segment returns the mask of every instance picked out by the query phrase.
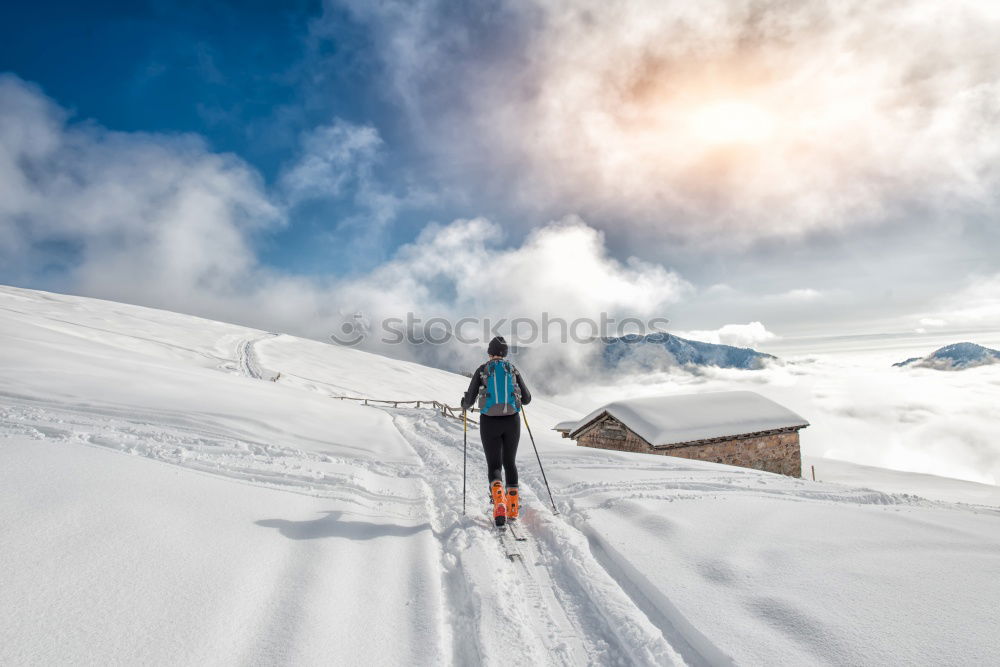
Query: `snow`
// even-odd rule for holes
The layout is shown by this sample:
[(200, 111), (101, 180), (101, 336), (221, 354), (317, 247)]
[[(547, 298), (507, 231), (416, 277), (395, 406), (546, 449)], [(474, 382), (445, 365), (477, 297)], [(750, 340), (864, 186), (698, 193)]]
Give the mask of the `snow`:
[(912, 495), (797, 479), (703, 462), (577, 447), (550, 428), (580, 415), (537, 397), (527, 411), (560, 513), (553, 516), (528, 439), (521, 440), (523, 563), (508, 562), (488, 526), (485, 478), (476, 431), (469, 430), (468, 516), (462, 516), (463, 424), (430, 410), (367, 407), (335, 396), (456, 401), (468, 378), (356, 351), (141, 307), (0, 287), (0, 637), (0, 664), (631, 664), (989, 664), (1000, 648), (993, 607), (1000, 594), (1000, 508), (929, 501)]
[(653, 446), (660, 446), (728, 436), (760, 432), (783, 428), (808, 426), (808, 422), (790, 410), (769, 399), (750, 391), (733, 391), (667, 396), (652, 396), (615, 401), (593, 411), (577, 423), (571, 435), (605, 413), (616, 418)]
[[(4, 527), (0, 558), (3, 563), (0, 662), (7, 664), (117, 663), (122, 664), (294, 664), (323, 662), (325, 655), (368, 656), (373, 664), (440, 663), (444, 658), (443, 609), (435, 539), (425, 518), (396, 518), (360, 510), (340, 511), (326, 498), (273, 490), (189, 472), (139, 458), (62, 442), (21, 438), (5, 441), (0, 476), (0, 522)], [(404, 600), (412, 617), (403, 625), (385, 623), (397, 616)]]
[(810, 477), (810, 466), (814, 466), (817, 480), (871, 488), (893, 494), (915, 494), (928, 499), (988, 506), (1000, 508), (1000, 486), (985, 484), (929, 474), (906, 472), (858, 464), (828, 458), (803, 455), (803, 477)]

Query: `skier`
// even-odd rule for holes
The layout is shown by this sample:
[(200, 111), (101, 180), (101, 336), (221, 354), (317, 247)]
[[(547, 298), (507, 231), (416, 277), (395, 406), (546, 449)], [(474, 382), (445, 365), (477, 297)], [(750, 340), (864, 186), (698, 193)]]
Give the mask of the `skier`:
[[(508, 352), (508, 345), (503, 337), (497, 336), (490, 341), (487, 351), (490, 359), (478, 368), (473, 375), (468, 389), (461, 399), (461, 407), (468, 410), (478, 399), (478, 407), (481, 413), (479, 428), (486, 459), (491, 498), (494, 510), (494, 521), (497, 526), (504, 526), (508, 518), (517, 519), (519, 511), (518, 475), (515, 461), (520, 433), (520, 409), (531, 402), (531, 396), (520, 373), (506, 357)], [(506, 481), (506, 491), (504, 487), (504, 473)]]

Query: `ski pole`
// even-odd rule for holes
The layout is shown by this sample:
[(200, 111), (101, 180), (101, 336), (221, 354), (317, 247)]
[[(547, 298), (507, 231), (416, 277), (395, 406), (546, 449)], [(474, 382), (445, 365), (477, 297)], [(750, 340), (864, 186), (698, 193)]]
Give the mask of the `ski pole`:
[(467, 456), (467, 412), (465, 408), (463, 408), (463, 515), (466, 514), (466, 478)]
[(542, 475), (552, 506), (554, 515), (558, 515), (559, 513), (553, 498), (540, 458), (526, 415), (524, 408), (522, 405), (521, 413), (528, 431)]

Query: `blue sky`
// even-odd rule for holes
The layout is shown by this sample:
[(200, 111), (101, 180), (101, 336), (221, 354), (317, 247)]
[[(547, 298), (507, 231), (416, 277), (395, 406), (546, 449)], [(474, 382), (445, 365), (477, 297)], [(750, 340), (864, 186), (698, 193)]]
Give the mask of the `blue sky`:
[(285, 3), (279, 12), (272, 3), (238, 3), (233, 5), (193, 3), (185, 7), (164, 3), (97, 3), (37, 3), (12, 6), (1, 29), (0, 55), (6, 69), (43, 86), (47, 93), (83, 118), (93, 118), (109, 128), (126, 131), (195, 132), (205, 135), (215, 150), (260, 154), (259, 166), (274, 168), (275, 146), (265, 146), (257, 126), (274, 120), (276, 109), (301, 105), (300, 70), (307, 47), (304, 37), (308, 19), (320, 12), (316, 3)]
[[(912, 3), (723, 3), (701, 8), (678, 2), (638, 2), (618, 7), (582, 0), (551, 6), (544, 3), (328, 2), (42, 3), (10, 7), (0, 30), (0, 72), (6, 72), (3, 143), (12, 205), (1, 212), (6, 244), (1, 281), (110, 297), (317, 334), (335, 313), (373, 309), (373, 291), (384, 310), (417, 309), (461, 315), (493, 306), (463, 293), (464, 267), (449, 266), (448, 237), (469, 238), (465, 262), (506, 256), (524, 284), (535, 285), (543, 269), (523, 262), (564, 262), (560, 248), (584, 247), (577, 264), (598, 268), (574, 278), (582, 297), (500, 299), (513, 311), (561, 308), (564, 304), (668, 314), (680, 329), (699, 330), (758, 321), (779, 334), (994, 327), (996, 305), (985, 296), (1000, 275), (996, 207), (1000, 202), (1000, 150), (996, 138), (1000, 20), (988, 3), (967, 2), (951, 12), (928, 0)], [(623, 278), (662, 280), (662, 290), (636, 291), (647, 301), (585, 299)], [(419, 251), (438, 258), (436, 270), (417, 280)]]
[[(378, 65), (366, 49), (366, 28), (351, 21), (346, 12), (324, 11), (319, 2), (151, 3), (100, 2), (86, 5), (68, 2), (13, 6), (0, 30), (0, 68), (40, 85), (46, 94), (71, 111), (76, 119), (92, 121), (110, 129), (129, 132), (194, 133), (204, 138), (212, 151), (237, 153), (273, 182), (283, 165), (294, 157), (298, 135), (337, 116), (361, 124), (378, 121), (382, 132), (392, 132), (392, 119), (381, 112), (369, 84)], [(324, 207), (298, 211), (292, 225), (260, 243), (263, 260), (285, 270), (308, 273), (337, 272), (344, 264), (324, 261), (314, 242), (322, 232), (321, 219), (349, 215), (349, 206), (327, 201)], [(333, 28), (322, 40), (310, 36), (310, 24), (322, 15)]]

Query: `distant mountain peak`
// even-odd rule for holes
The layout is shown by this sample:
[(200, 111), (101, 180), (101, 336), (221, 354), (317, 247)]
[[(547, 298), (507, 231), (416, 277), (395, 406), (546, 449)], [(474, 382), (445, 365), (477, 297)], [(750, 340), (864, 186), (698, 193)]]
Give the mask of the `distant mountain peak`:
[(609, 368), (617, 368), (625, 364), (633, 364), (643, 369), (656, 370), (666, 365), (695, 366), (712, 366), (721, 368), (754, 369), (762, 368), (765, 361), (776, 357), (752, 349), (685, 339), (666, 332), (659, 332), (644, 335), (628, 334), (623, 336), (603, 338), (603, 360)]
[(1000, 363), (1000, 351), (969, 342), (960, 342), (947, 345), (936, 350), (925, 357), (915, 357), (893, 364), (894, 367), (918, 367), (931, 368), (939, 370), (963, 370), (968, 368), (991, 364)]

